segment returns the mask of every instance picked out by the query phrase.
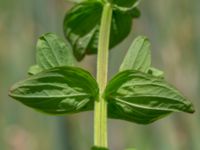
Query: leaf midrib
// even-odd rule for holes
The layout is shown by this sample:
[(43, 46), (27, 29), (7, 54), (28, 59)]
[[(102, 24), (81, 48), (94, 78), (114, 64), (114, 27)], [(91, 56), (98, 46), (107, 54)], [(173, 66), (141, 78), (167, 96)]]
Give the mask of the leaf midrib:
[(88, 94), (76, 94), (66, 95), (62, 95), (48, 96), (50, 95), (42, 96), (24, 96), (17, 94), (9, 94), (13, 97), (18, 98), (40, 98), (38, 99), (43, 98), (48, 98), (46, 99), (50, 98), (48, 99), (55, 98), (63, 98), (63, 99), (67, 98), (76, 97), (80, 97), (85, 96), (86, 97), (90, 97), (90, 95)]
[(145, 109), (154, 110), (167, 111), (174, 111), (179, 112), (179, 110), (175, 109), (170, 109), (172, 108), (168, 109), (162, 108), (163, 109), (158, 108), (146, 107), (148, 106), (140, 105), (136, 104), (127, 102), (115, 97), (115, 100), (119, 102), (127, 104), (131, 106)]

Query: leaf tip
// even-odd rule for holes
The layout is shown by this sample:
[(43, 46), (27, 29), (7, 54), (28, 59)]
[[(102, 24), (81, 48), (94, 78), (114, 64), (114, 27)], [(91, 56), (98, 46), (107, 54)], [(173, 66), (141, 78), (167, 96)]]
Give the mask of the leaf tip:
[(195, 109), (193, 105), (194, 104), (190, 104), (190, 105), (187, 110), (187, 112), (193, 114), (191, 113), (195, 113)]
[(12, 98), (14, 98), (13, 93), (13, 92), (15, 89), (15, 85), (11, 86), (8, 92), (8, 96)]

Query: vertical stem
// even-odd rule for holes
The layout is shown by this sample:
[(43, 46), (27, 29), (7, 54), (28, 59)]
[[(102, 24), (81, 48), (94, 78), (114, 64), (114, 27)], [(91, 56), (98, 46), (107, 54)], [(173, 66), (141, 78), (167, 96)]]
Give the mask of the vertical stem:
[(99, 85), (100, 95), (99, 93), (99, 98), (95, 103), (94, 125), (94, 142), (95, 146), (108, 148), (107, 139), (107, 104), (106, 100), (103, 99), (102, 95), (107, 83), (108, 62), (109, 48), (110, 31), (112, 15), (112, 11), (111, 4), (107, 2), (104, 6), (101, 21), (100, 29), (98, 46), (97, 75), (97, 81)]

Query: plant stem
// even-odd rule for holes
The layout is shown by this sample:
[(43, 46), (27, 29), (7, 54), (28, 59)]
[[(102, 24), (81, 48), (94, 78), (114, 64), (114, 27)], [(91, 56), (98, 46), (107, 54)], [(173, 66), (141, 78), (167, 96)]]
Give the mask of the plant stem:
[(99, 93), (99, 98), (95, 103), (94, 125), (94, 142), (95, 146), (107, 148), (108, 147), (107, 136), (107, 103), (105, 99), (103, 99), (102, 95), (107, 83), (108, 63), (109, 47), (110, 31), (112, 15), (112, 11), (111, 4), (107, 2), (104, 6), (101, 21), (100, 29), (98, 46), (97, 75), (97, 81), (99, 85), (100, 95)]

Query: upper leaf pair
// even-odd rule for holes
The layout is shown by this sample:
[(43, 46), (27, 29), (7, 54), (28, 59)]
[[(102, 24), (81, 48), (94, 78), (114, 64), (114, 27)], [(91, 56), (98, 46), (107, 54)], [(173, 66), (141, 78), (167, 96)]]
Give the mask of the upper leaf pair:
[(68, 46), (59, 38), (53, 34), (49, 33), (40, 37), (37, 44), (37, 51), (36, 58), (37, 64), (29, 70), (29, 74), (32, 74), (32, 76), (25, 80), (14, 85), (10, 91), (9, 95), (15, 99), (21, 102), (26, 105), (36, 109), (40, 111), (52, 114), (59, 114), (74, 113), (93, 109), (94, 101), (98, 95), (98, 86), (95, 79), (86, 71), (82, 69), (74, 67), (71, 67), (74, 63), (72, 52), (69, 46)]
[[(66, 37), (70, 43), (73, 49), (74, 54), (77, 60), (82, 60), (86, 54), (95, 54), (97, 53), (97, 49), (100, 23), (102, 11), (104, 3), (100, 1), (85, 1), (76, 5), (70, 10), (67, 13), (64, 20), (64, 32)], [(116, 45), (121, 42), (124, 38), (126, 38), (129, 33), (131, 30), (132, 18), (136, 18), (140, 15), (139, 11), (135, 6), (129, 10), (125, 9), (120, 8), (122, 7), (113, 6), (113, 12), (111, 28), (110, 44), (110, 48), (114, 47)], [(118, 0), (115, 2), (120, 4)]]
[(151, 63), (150, 50), (150, 44), (147, 38), (143, 37), (138, 37), (133, 43), (128, 51), (126, 56), (120, 68), (121, 72), (114, 77), (108, 84), (104, 93), (104, 97), (108, 102), (108, 116), (111, 118), (120, 119), (134, 122), (143, 124), (147, 124), (157, 120), (173, 112), (182, 111), (190, 113), (194, 113), (194, 109), (191, 102), (186, 98), (172, 86), (167, 83), (163, 78), (163, 73), (157, 69), (153, 69), (150, 67)]

